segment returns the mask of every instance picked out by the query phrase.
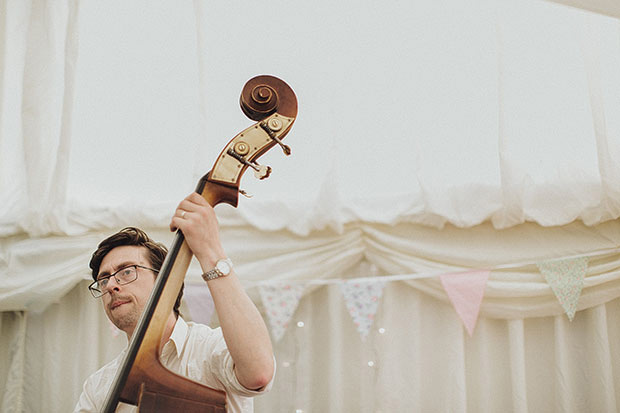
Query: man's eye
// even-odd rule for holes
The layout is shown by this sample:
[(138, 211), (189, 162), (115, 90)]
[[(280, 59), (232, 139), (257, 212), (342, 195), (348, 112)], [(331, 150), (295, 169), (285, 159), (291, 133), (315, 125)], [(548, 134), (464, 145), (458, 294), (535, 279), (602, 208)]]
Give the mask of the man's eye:
[(104, 278), (106, 279), (102, 279), (98, 281), (98, 285), (102, 288), (105, 288), (109, 280), (109, 278)]
[(120, 274), (120, 276), (125, 277), (131, 275), (133, 271), (133, 268), (130, 267), (130, 268), (123, 269)]

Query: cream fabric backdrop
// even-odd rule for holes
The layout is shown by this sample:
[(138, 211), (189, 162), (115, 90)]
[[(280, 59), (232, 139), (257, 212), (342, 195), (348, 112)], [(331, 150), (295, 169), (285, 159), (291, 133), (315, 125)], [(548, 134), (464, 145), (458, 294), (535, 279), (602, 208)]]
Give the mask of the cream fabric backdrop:
[[(257, 284), (270, 279), (301, 281), (401, 274), (428, 274), (515, 264), (508, 270), (492, 271), (474, 336), (469, 339), (436, 277), (387, 284), (370, 336), (362, 342), (335, 287), (309, 284), (284, 338), (276, 344), (278, 375), (274, 391), (257, 401), (257, 411), (616, 411), (620, 387), (618, 354), (620, 306), (619, 242), (620, 176), (620, 41), (618, 20), (540, 1), (415, 2), (380, 5), (372, 2), (315, 2), (290, 8), (288, 3), (246, 4), (85, 2), (8, 2), (0, 4), (2, 20), (0, 134), (0, 281), (0, 382), (2, 411), (69, 411), (75, 403), (83, 378), (121, 350), (126, 339), (114, 335), (99, 306), (85, 293), (88, 257), (100, 239), (124, 225), (140, 225), (164, 242), (171, 238), (164, 228), (176, 202), (188, 192), (226, 141), (250, 122), (233, 114), (242, 83), (257, 73), (276, 73), (293, 86), (300, 101), (300, 116), (288, 140), (295, 155), (289, 160), (274, 151), (263, 158), (275, 168), (268, 183), (243, 180), (255, 199), (242, 201), (238, 210), (218, 206), (226, 248), (258, 306)], [(592, 254), (576, 318), (570, 323), (534, 264), (540, 260)], [(197, 268), (191, 267), (187, 283), (199, 282)], [(263, 27), (266, 5), (271, 19)]]

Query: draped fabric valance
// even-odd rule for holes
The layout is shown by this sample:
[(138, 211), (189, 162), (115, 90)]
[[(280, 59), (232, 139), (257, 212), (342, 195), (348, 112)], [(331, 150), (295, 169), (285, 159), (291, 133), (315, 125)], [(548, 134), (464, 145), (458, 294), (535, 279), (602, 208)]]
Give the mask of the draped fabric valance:
[[(544, 228), (534, 224), (525, 224), (499, 231), (488, 223), (468, 229), (447, 226), (440, 230), (420, 225), (402, 223), (396, 226), (383, 224), (349, 223), (339, 232), (328, 230), (313, 232), (311, 237), (303, 237), (284, 230), (265, 231), (254, 228), (234, 217), (235, 210), (229, 209), (222, 216), (227, 224), (220, 229), (228, 252), (235, 262), (248, 290), (260, 301), (254, 288), (262, 283), (272, 281), (309, 283), (306, 293), (313, 291), (312, 280), (319, 280), (401, 274), (417, 274), (423, 278), (407, 282), (414, 287), (447, 303), (447, 298), (437, 276), (442, 273), (472, 269), (490, 269), (491, 273), (481, 310), (483, 316), (508, 319), (562, 314), (563, 310), (536, 266), (538, 262), (577, 256), (591, 257), (578, 308), (583, 309), (598, 305), (620, 296), (620, 222), (614, 221), (591, 227), (576, 223), (556, 228)], [(35, 239), (14, 237), (3, 240), (2, 272), (6, 275), (0, 290), (0, 310), (44, 310), (48, 305), (61, 299), (68, 290), (82, 280), (91, 278), (87, 264), (98, 242), (113, 230), (69, 237), (48, 237)], [(155, 239), (170, 243), (172, 236), (167, 230), (145, 227)], [(194, 261), (188, 274), (187, 283), (201, 283), (200, 270)], [(374, 270), (360, 270), (360, 263), (370, 264)]]

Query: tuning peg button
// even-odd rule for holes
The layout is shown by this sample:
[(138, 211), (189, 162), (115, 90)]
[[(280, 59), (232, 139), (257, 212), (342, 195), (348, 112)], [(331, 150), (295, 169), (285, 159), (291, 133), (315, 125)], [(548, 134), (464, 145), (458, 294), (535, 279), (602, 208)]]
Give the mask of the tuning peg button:
[(255, 177), (261, 180), (268, 178), (272, 170), (269, 166), (254, 164), (257, 166), (254, 173)]

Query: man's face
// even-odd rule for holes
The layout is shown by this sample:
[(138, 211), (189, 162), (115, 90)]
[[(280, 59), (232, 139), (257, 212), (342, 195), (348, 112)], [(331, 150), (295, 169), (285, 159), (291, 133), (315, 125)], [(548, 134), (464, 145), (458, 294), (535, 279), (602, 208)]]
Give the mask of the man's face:
[[(152, 271), (137, 267), (138, 278), (129, 284), (119, 285), (112, 276), (109, 280), (108, 288), (109, 292), (101, 297), (105, 312), (114, 325), (125, 332), (129, 336), (131, 336), (147, 302), (155, 282), (155, 275)], [(135, 246), (120, 246), (111, 250), (102, 260), (99, 271), (99, 276), (112, 274), (124, 267), (135, 264), (151, 268), (151, 263), (147, 257), (148, 251), (145, 247)]]

